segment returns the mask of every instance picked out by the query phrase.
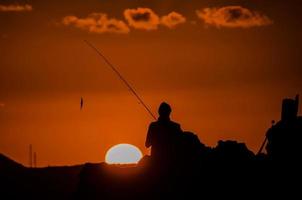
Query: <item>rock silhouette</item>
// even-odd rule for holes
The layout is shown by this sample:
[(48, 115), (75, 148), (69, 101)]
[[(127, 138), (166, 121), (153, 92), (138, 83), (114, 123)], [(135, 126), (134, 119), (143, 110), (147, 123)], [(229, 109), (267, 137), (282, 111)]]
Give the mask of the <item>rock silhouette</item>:
[[(267, 153), (260, 153), (256, 155), (247, 148), (245, 144), (230, 140), (224, 141), (218, 141), (216, 147), (208, 147), (200, 141), (196, 134), (188, 131), (182, 131), (179, 124), (171, 121), (169, 117), (171, 109), (167, 103), (163, 103), (159, 109), (160, 116), (158, 121), (151, 123), (147, 135), (146, 146), (152, 148), (150, 156), (145, 155), (136, 166), (129, 166), (109, 165), (105, 163), (98, 164), (88, 163), (80, 166), (48, 168), (26, 168), (0, 154), (0, 186), (2, 196), (9, 196), (9, 199), (21, 198), (40, 199), (144, 199), (198, 199), (203, 197), (220, 198), (245, 198), (242, 193), (250, 197), (259, 198), (264, 195), (272, 197), (272, 193), (281, 192), (275, 188), (285, 189), (285, 185), (290, 185), (291, 181), (283, 181), (287, 177), (295, 177), (296, 172), (293, 163), (297, 163), (301, 160), (300, 139), (302, 123), (302, 119), (298, 114), (298, 96), (294, 99), (284, 99), (282, 105), (281, 120), (268, 129), (266, 135), (267, 143), (266, 147)], [(275, 172), (275, 161), (281, 161), (278, 163), (289, 165), (291, 169)]]
[(1, 154), (0, 155), (0, 199), (67, 199), (71, 199), (73, 194), (77, 187), (78, 181), (78, 175), (82, 169), (82, 165), (66, 167), (68, 166), (55, 167), (35, 168), (28, 168), (16, 162)]
[[(217, 146), (213, 148), (205, 146), (194, 133), (187, 131), (182, 131), (179, 124), (170, 120), (171, 107), (166, 103), (162, 103), (159, 108), (159, 117), (158, 121), (151, 123), (147, 134), (146, 147), (152, 147), (151, 156), (146, 156), (142, 159), (137, 167), (125, 168), (121, 168), (104, 164), (100, 165), (96, 165), (86, 164), (82, 171), (79, 188), (75, 196), (78, 199), (92, 198), (115, 199), (196, 199), (202, 191), (204, 196), (220, 197), (220, 193), (215, 193), (215, 191), (220, 191), (229, 192), (233, 190), (250, 193), (253, 188), (256, 195), (270, 194), (271, 191), (266, 187), (267, 185), (274, 186), (273, 168), (272, 160), (276, 158), (282, 158), (281, 151), (286, 152), (285, 158), (290, 159), (289, 154), (294, 155), (291, 151), (299, 152), (290, 145), (290, 142), (288, 146), (281, 141), (292, 140), (291, 136), (298, 136), (301, 131), (301, 118), (297, 117), (298, 101), (298, 97), (294, 100), (290, 100), (286, 99), (283, 101), (281, 121), (269, 129), (266, 135), (268, 142), (266, 148), (268, 154), (260, 154), (256, 155), (246, 147), (245, 143), (239, 143), (236, 141), (218, 141)], [(224, 198), (234, 198), (237, 193), (223, 193)], [(267, 182), (259, 181), (265, 176)], [(257, 189), (252, 183), (257, 182)], [(282, 149), (289, 146), (287, 151)], [(265, 191), (260, 189), (265, 187)], [(296, 148), (300, 141), (298, 140)], [(296, 160), (298, 155), (294, 156)]]

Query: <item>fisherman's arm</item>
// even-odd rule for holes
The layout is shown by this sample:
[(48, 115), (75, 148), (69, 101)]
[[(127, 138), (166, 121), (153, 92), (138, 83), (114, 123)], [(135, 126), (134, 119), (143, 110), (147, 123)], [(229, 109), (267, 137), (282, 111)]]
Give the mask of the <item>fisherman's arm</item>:
[(151, 146), (152, 142), (151, 141), (152, 130), (152, 126), (151, 123), (148, 129), (147, 136), (145, 143), (146, 148), (149, 148)]

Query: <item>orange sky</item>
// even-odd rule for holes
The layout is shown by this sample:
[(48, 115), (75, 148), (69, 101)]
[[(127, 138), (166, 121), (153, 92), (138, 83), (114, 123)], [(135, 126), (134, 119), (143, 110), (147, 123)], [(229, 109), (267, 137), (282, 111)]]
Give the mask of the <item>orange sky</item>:
[[(254, 0), (183, 1), (169, 0), (126, 0), (121, 2), (117, 0), (57, 1), (7, 1), (0, 1), (0, 152), (10, 156), (23, 164), (28, 165), (28, 145), (32, 144), (38, 155), (38, 166), (76, 164), (86, 162), (103, 162), (106, 150), (117, 143), (130, 143), (136, 145), (145, 153), (144, 143), (148, 125), (152, 120), (142, 107), (116, 76), (82, 40), (87, 39), (100, 49), (117, 67), (143, 98), (155, 114), (161, 101), (168, 101), (173, 107), (172, 119), (181, 123), (183, 129), (192, 131), (197, 134), (202, 142), (210, 146), (215, 146), (218, 139), (232, 139), (245, 142), (249, 148), (255, 151), (259, 148), (271, 120), (280, 118), (281, 101), (283, 97), (292, 97), (297, 93), (302, 94), (301, 67), (300, 55), (302, 46), (299, 1), (270, 0), (266, 1)], [(84, 109), (80, 112), (79, 103), (81, 95), (85, 101)]]

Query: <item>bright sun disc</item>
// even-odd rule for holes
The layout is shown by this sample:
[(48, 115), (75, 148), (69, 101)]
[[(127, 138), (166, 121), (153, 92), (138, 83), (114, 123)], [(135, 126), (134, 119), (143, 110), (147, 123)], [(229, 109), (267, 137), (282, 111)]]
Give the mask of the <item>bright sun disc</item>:
[(110, 148), (107, 152), (105, 158), (105, 162), (109, 164), (137, 164), (142, 157), (142, 153), (141, 152), (136, 146), (128, 144), (119, 144)]

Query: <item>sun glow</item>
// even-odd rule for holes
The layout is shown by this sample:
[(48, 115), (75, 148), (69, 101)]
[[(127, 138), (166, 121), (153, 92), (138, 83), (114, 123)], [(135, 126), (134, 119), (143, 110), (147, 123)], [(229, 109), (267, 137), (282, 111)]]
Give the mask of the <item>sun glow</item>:
[(140, 150), (135, 146), (130, 144), (119, 144), (110, 148), (107, 152), (105, 158), (105, 162), (109, 164), (134, 164), (138, 163), (141, 158), (142, 158), (142, 154)]

